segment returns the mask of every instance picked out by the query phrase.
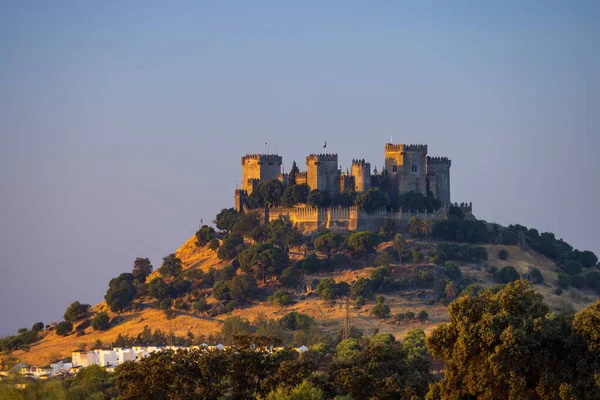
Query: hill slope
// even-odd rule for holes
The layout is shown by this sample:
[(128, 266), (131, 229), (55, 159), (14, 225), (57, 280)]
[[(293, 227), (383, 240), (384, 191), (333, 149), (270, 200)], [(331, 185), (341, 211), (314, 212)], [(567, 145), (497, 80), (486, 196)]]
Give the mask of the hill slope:
[[(54, 331), (47, 332), (42, 340), (32, 345), (29, 351), (15, 351), (10, 355), (24, 362), (35, 365), (43, 365), (53, 360), (70, 356), (72, 350), (84, 347), (90, 349), (97, 340), (109, 345), (121, 334), (127, 334), (134, 337), (142, 331), (145, 325), (184, 337), (189, 330), (196, 335), (202, 334), (206, 336), (219, 332), (223, 321), (229, 314), (220, 315), (214, 318), (189, 311), (177, 311), (175, 319), (167, 320), (163, 312), (153, 308), (151, 299), (142, 303), (139, 310), (122, 313), (124, 321), (106, 331), (98, 332), (89, 327), (81, 337), (74, 334), (64, 337), (56, 335)], [(532, 250), (523, 250), (516, 246), (485, 245), (489, 259), (481, 263), (459, 263), (464, 280), (486, 287), (494, 285), (489, 267), (514, 266), (521, 275), (527, 274), (529, 266), (536, 266), (543, 274), (546, 283), (536, 286), (537, 290), (542, 293), (551, 307), (556, 310), (572, 309), (578, 310), (590, 304), (595, 297), (592, 293), (571, 288), (560, 296), (555, 294), (555, 284), (559, 269), (551, 260)], [(430, 318), (423, 322), (416, 320), (399, 322), (395, 318), (379, 319), (370, 314), (375, 300), (371, 300), (359, 309), (350, 307), (350, 321), (352, 325), (370, 334), (375, 330), (392, 333), (397, 337), (403, 337), (406, 332), (417, 327), (429, 332), (448, 319), (445, 305), (438, 301), (434, 302), (429, 301), (428, 290), (418, 289), (388, 293), (384, 295), (392, 316), (402, 312), (411, 311), (416, 314), (422, 310), (426, 310)], [(278, 318), (291, 311), (302, 312), (314, 318), (321, 329), (328, 332), (338, 332), (345, 317), (344, 300), (325, 302), (316, 297), (298, 294), (296, 303), (288, 307), (281, 308), (268, 303), (255, 301), (251, 305), (234, 310), (230, 313), (253, 321), (263, 314), (271, 318)], [(184, 270), (197, 269), (207, 271), (211, 268), (220, 269), (229, 264), (218, 259), (215, 252), (205, 247), (200, 248), (195, 245), (195, 237), (192, 237), (177, 250), (176, 255), (181, 259)], [(307, 282), (329, 276), (337, 282), (344, 281), (350, 283), (360, 277), (367, 277), (374, 268), (367, 266), (367, 262), (352, 262), (352, 268), (307, 276)], [(414, 240), (410, 244), (425, 254), (435, 249), (436, 242)], [(394, 277), (401, 277), (412, 269), (412, 265), (390, 264)], [(103, 302), (93, 307), (93, 312), (107, 311), (111, 318), (115, 316)], [(505, 261), (498, 259), (497, 254), (500, 249), (507, 249), (510, 258)], [(279, 286), (275, 283), (270, 283), (262, 290), (272, 292)], [(432, 270), (439, 267), (428, 264), (419, 264), (418, 268)], [(390, 246), (390, 242), (379, 245), (378, 252)], [(155, 271), (148, 280), (159, 274)], [(211, 297), (209, 302), (216, 303)]]

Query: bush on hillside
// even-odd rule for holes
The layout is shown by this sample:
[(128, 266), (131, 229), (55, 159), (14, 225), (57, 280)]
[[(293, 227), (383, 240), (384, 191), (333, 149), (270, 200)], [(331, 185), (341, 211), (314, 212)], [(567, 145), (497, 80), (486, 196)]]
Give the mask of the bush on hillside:
[(529, 271), (525, 278), (530, 281), (534, 284), (541, 284), (544, 282), (544, 278), (542, 274), (538, 268), (531, 266), (530, 265), (529, 270)]
[(565, 289), (569, 288), (569, 287), (571, 284), (571, 277), (568, 275), (563, 273), (559, 273), (557, 279), (557, 284), (560, 288)]
[(499, 259), (503, 260), (507, 260), (509, 256), (509, 254), (507, 250), (506, 249), (502, 249), (498, 251), (497, 255)]
[(71, 303), (64, 314), (64, 320), (69, 322), (73, 322), (85, 316), (91, 307), (89, 304), (83, 304), (78, 301)]
[(505, 266), (494, 273), (494, 278), (497, 283), (504, 284), (515, 281), (520, 279), (520, 276), (514, 267), (510, 266)]
[(70, 333), (73, 329), (73, 324), (69, 321), (61, 321), (56, 327), (56, 334), (60, 336), (65, 336)]
[(105, 312), (99, 312), (92, 318), (91, 323), (92, 328), (96, 331), (102, 331), (107, 330), (110, 326), (110, 319), (107, 313)]
[(292, 299), (291, 296), (288, 291), (284, 289), (281, 289), (276, 291), (273, 295), (268, 297), (269, 302), (281, 307), (286, 306), (292, 303)]

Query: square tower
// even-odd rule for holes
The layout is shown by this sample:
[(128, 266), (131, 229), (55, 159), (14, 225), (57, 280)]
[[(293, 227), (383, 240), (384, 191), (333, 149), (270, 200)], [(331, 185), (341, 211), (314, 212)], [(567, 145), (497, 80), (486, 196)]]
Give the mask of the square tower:
[(428, 183), (429, 190), (434, 193), (434, 196), (445, 206), (449, 205), (451, 201), (450, 194), (450, 174), (451, 160), (446, 157), (427, 157)]
[(338, 158), (337, 154), (312, 154), (306, 157), (307, 173), (307, 183), (311, 191), (315, 189), (328, 192), (331, 197), (337, 194), (339, 189), (339, 183)]
[(282, 157), (278, 155), (254, 154), (249, 154), (241, 158), (242, 170), (242, 178), (241, 189), (245, 190), (248, 195), (251, 194), (257, 181), (265, 181), (279, 178), (282, 162)]
[(385, 147), (385, 159), (387, 186), (391, 195), (403, 194), (412, 191), (427, 196), (427, 145), (414, 144), (412, 145), (387, 143)]
[(367, 191), (371, 188), (371, 172), (370, 163), (363, 160), (352, 160), (351, 169), (351, 174), (355, 180), (355, 192), (360, 193)]

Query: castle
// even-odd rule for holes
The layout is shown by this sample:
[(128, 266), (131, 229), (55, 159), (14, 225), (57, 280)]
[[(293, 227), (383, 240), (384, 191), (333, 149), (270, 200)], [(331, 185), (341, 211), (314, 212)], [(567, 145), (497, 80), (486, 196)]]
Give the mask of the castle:
[[(378, 188), (386, 193), (392, 202), (400, 196), (409, 192), (419, 193), (425, 196), (431, 195), (442, 203), (442, 212), (451, 205), (450, 186), (450, 172), (451, 160), (446, 157), (431, 157), (427, 155), (428, 149), (427, 145), (417, 144), (397, 144), (387, 143), (384, 150), (385, 162), (383, 172), (371, 171), (371, 164), (363, 159), (353, 160), (349, 171), (342, 172), (338, 165), (338, 154), (312, 154), (306, 157), (306, 171), (295, 173), (296, 184), (306, 184), (310, 191), (317, 189), (328, 194), (332, 198), (341, 193), (350, 192), (362, 193), (372, 188)], [(310, 230), (314, 227), (334, 225), (341, 220), (349, 220), (339, 229), (362, 229), (360, 221), (367, 219), (367, 213), (362, 213), (354, 207), (333, 207), (329, 209), (316, 209), (309, 207), (297, 207), (289, 209), (277, 207), (259, 211), (265, 213), (266, 220), (275, 216), (287, 218), (298, 224), (305, 223), (304, 230)], [(252, 154), (241, 157), (242, 171), (241, 188), (235, 190), (235, 209), (242, 212), (248, 197), (260, 182), (276, 179), (282, 182), (285, 188), (288, 184), (289, 174), (281, 173), (282, 157), (274, 154)], [(384, 218), (405, 219), (406, 215), (401, 210), (391, 211), (383, 209), (369, 216), (377, 215), (376, 221)], [(471, 213), (471, 206), (464, 205), (465, 211)]]

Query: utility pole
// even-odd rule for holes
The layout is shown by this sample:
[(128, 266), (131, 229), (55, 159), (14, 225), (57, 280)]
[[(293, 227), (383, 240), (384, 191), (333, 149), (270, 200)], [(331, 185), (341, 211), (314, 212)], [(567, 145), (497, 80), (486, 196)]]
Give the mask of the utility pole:
[(345, 308), (345, 316), (343, 324), (342, 335), (342, 340), (346, 340), (350, 338), (350, 334), (351, 334), (350, 329), (350, 325), (349, 304), (349, 299), (350, 298), (346, 297)]

